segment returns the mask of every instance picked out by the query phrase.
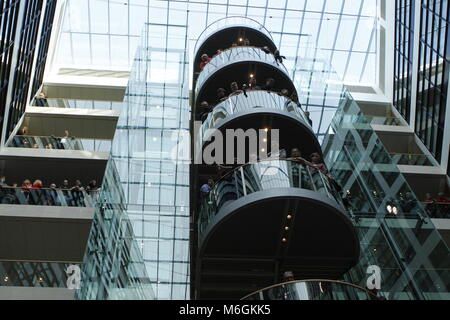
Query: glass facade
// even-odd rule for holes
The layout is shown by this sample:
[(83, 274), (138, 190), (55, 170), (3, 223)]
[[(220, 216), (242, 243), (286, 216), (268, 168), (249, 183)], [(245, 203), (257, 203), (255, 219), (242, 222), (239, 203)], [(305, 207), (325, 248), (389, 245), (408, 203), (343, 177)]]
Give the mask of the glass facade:
[(31, 77), (35, 54), (38, 43), (38, 35), (39, 27), (43, 6), (43, 0), (23, 1), (21, 5), (25, 6), (24, 11), (22, 26), (20, 33), (20, 40), (17, 44), (18, 55), (16, 67), (14, 71), (14, 79), (12, 84), (11, 103), (9, 107), (9, 114), (6, 134), (9, 136), (17, 125), (25, 111), (27, 105), (28, 91), (29, 87), (33, 85)]
[(415, 0), (395, 0), (395, 29), (394, 68), (394, 106), (408, 123), (410, 121), (412, 86), (413, 60), (414, 52), (414, 38), (415, 16)]
[[(345, 277), (346, 281), (364, 286), (367, 278), (366, 271), (368, 266), (375, 265), (381, 267), (382, 287), (380, 294), (390, 300), (419, 299), (448, 299), (450, 261), (448, 248), (420, 203), (415, 197), (409, 186), (368, 121), (350, 94), (342, 86), (337, 103), (338, 110), (323, 145), (326, 160), (332, 174), (343, 189), (345, 200), (348, 209), (352, 214), (359, 235), (362, 255), (358, 264)], [(336, 76), (330, 73), (331, 79)]]
[(14, 45), (16, 40), (15, 38), (18, 19), (20, 0), (10, 1), (3, 1), (1, 5), (0, 22), (0, 62), (1, 66), (0, 75), (0, 134), (2, 130), (5, 116), (9, 81), (11, 71)]
[(40, 36), (39, 45), (39, 50), (36, 63), (35, 69), (35, 73), (33, 82), (32, 95), (36, 94), (42, 84), (47, 60), (49, 46), (52, 32), (55, 13), (56, 8), (57, 4), (57, 0), (47, 0), (46, 4), (45, 13), (43, 20), (42, 28)]
[(441, 1), (431, 0), (421, 0), (421, 21), (419, 49), (419, 74), (418, 93), (416, 113), (416, 133), (437, 160), (441, 161), (448, 89), (449, 67), (450, 60), (449, 57), (448, 46), (450, 42), (449, 26), (449, 6), (446, 0)]

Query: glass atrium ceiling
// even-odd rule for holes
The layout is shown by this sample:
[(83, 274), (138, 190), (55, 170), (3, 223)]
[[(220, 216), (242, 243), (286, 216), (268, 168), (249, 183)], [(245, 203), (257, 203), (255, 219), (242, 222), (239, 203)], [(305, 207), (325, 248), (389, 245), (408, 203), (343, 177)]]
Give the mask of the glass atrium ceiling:
[[(242, 15), (252, 18), (263, 24), (272, 34), (283, 55), (287, 56), (292, 65), (298, 51), (299, 34), (309, 35), (318, 48), (323, 49), (321, 55), (330, 61), (333, 67), (346, 82), (357, 82), (370, 85), (377, 83), (377, 0), (169, 0), (66, 0), (62, 30), (52, 70), (56, 74), (60, 68), (75, 68), (105, 70), (130, 70), (143, 28), (145, 22), (175, 25), (188, 25), (188, 39), (191, 59), (196, 39), (208, 25), (223, 17)], [(184, 39), (179, 42), (184, 44)]]

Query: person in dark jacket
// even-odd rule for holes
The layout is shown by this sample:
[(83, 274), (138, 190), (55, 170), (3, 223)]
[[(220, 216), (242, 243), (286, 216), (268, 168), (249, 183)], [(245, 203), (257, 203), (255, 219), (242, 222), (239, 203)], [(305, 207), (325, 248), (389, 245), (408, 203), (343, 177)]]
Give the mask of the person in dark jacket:
[(35, 101), (35, 106), (40, 107), (49, 107), (48, 102), (44, 93), (42, 91), (38, 96)]

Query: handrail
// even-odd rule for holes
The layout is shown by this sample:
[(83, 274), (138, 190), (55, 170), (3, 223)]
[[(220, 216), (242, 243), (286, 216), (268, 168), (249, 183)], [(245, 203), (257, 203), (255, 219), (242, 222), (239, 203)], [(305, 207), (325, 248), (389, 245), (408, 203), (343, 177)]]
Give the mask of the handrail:
[(87, 140), (95, 140), (108, 141), (112, 141), (111, 139), (97, 138), (82, 138), (74, 136), (48, 136), (30, 135), (20, 135), (16, 134), (16, 137), (33, 138), (44, 138), (65, 139)]
[(69, 189), (53, 188), (41, 188), (20, 186), (16, 187), (6, 186), (1, 186), (0, 184), (0, 190), (3, 189), (22, 190), (39, 190), (58, 191), (77, 191), (96, 192), (100, 192), (101, 190), (100, 186), (98, 189), (94, 190), (88, 190), (84, 187), (83, 186), (83, 190), (72, 190), (77, 187), (76, 186)]
[(421, 202), (426, 205), (429, 204), (445, 205), (449, 205), (450, 207), (450, 202), (444, 202), (432, 201), (430, 202), (424, 201)]
[(394, 155), (401, 155), (416, 156), (424, 156), (429, 157), (429, 155), (423, 154), (406, 153), (400, 153), (392, 152), (388, 152), (389, 154)]
[[(259, 25), (260, 29), (257, 30), (259, 31), (264, 30), (267, 36), (268, 35), (272, 41), (273, 42), (274, 42), (273, 38), (271, 34), (264, 26), (254, 19), (246, 17), (240, 16), (232, 16), (228, 17), (222, 18), (213, 22), (207, 26), (199, 36), (194, 47), (194, 53), (197, 54), (198, 50), (199, 50), (198, 45), (202, 39), (203, 36), (208, 33), (210, 28), (216, 24), (217, 24), (224, 20), (229, 20), (239, 18), (237, 19), (242, 19), (242, 21), (248, 20), (253, 22), (258, 25)], [(242, 27), (247, 27), (246, 25), (242, 25)]]
[(364, 292), (370, 297), (374, 299), (378, 298), (377, 297), (369, 291), (361, 286), (350, 283), (345, 282), (336, 280), (329, 280), (314, 279), (310, 280), (299, 280), (291, 281), (274, 285), (268, 287), (257, 291), (250, 294), (241, 299), (241, 300), (245, 300), (250, 297), (270, 290), (278, 287), (302, 283), (331, 283), (346, 286), (352, 287), (356, 289), (360, 290)]
[[(200, 71), (199, 75), (200, 76), (206, 68), (210, 65), (216, 67), (218, 66), (214, 65), (213, 61), (223, 55), (231, 54), (231, 51), (242, 49), (244, 48), (249, 49), (253, 49), (254, 51), (258, 51), (263, 53), (266, 55), (272, 55), (275, 62), (275, 57), (273, 53), (266, 53), (262, 48), (254, 46), (237, 46), (235, 47), (231, 47), (224, 50), (218, 54), (214, 55), (209, 63), (205, 65), (205, 67)], [(289, 74), (289, 72), (283, 63), (278, 63), (278, 66), (282, 65), (286, 74)]]

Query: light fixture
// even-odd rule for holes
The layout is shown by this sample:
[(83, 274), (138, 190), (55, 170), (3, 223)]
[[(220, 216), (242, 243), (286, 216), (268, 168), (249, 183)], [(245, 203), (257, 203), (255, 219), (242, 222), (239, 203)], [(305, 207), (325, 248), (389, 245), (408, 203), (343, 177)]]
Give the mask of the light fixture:
[(265, 142), (266, 144), (267, 140), (266, 137), (265, 139), (264, 137), (263, 142)]
[(289, 231), (290, 228), (289, 227), (285, 227), (285, 231)]
[(394, 206), (393, 209), (393, 214), (396, 215), (398, 214), (398, 211), (397, 207)]
[(243, 40), (243, 38), (239, 38), (239, 42), (242, 42)]
[(267, 133), (269, 130), (269, 128), (265, 128), (264, 131)]
[(254, 74), (250, 74), (250, 78), (254, 78)]
[(265, 152), (265, 149), (263, 148), (262, 147), (261, 152)]
[(282, 240), (283, 243), (286, 243), (287, 241), (286, 237), (285, 239), (284, 237)]
[(288, 220), (292, 219), (292, 215), (288, 215), (287, 218)]
[(8, 282), (9, 281), (9, 277), (7, 276), (5, 277), (4, 278), (4, 282)]
[(397, 207), (390, 204), (389, 203), (386, 207), (386, 209), (390, 215), (391, 214), (397, 215), (398, 213), (398, 209)]

